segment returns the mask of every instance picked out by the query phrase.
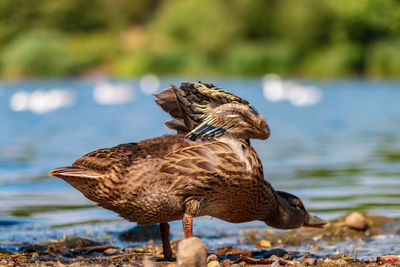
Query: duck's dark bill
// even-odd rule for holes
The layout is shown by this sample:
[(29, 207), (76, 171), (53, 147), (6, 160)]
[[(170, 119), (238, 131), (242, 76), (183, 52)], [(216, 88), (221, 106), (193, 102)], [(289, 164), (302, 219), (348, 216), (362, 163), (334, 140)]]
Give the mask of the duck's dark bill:
[(308, 219), (304, 224), (303, 226), (306, 227), (312, 227), (319, 228), (323, 228), (323, 226), (328, 222), (314, 215), (310, 214), (309, 213)]

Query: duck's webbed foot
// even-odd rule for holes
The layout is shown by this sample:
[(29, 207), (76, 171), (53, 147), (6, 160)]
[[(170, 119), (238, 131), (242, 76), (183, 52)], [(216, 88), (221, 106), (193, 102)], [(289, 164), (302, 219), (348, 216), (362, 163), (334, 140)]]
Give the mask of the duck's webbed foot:
[(169, 239), (169, 233), (170, 227), (168, 223), (160, 223), (160, 229), (162, 242), (163, 248), (163, 254), (165, 259), (169, 261), (173, 261), (173, 259), (172, 255), (173, 255)]
[(192, 237), (193, 231), (193, 217), (187, 214), (185, 214), (182, 220), (183, 224), (183, 228), (185, 237), (186, 238)]

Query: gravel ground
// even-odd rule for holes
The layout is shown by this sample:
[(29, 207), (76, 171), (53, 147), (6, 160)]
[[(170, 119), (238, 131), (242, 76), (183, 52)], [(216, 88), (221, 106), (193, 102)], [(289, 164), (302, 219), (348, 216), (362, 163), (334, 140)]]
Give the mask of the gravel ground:
[[(312, 229), (302, 228), (294, 230), (281, 232), (269, 230), (265, 231), (254, 230), (244, 233), (244, 242), (255, 244), (256, 250), (245, 250), (231, 246), (223, 246), (208, 252), (208, 267), (229, 266), (285, 266), (400, 266), (400, 243), (392, 244), (391, 253), (383, 255), (374, 255), (367, 258), (357, 257), (357, 250), (373, 245), (377, 236), (400, 236), (400, 225), (398, 221), (390, 218), (368, 216), (361, 214), (350, 214), (331, 221), (322, 229)], [(148, 266), (175, 266), (177, 262), (166, 262), (162, 256), (162, 249), (160, 244), (152, 244), (139, 247), (118, 248), (111, 245), (99, 243), (85, 238), (66, 236), (57, 241), (52, 241), (35, 244), (26, 244), (20, 247), (17, 253), (0, 249), (0, 266)], [(338, 253), (335, 247), (341, 244), (353, 244), (358, 244), (358, 246), (349, 246), (345, 253)], [(176, 253), (178, 240), (173, 240), (172, 247)], [(383, 246), (384, 239), (378, 238)], [(350, 220), (352, 215), (356, 220)]]

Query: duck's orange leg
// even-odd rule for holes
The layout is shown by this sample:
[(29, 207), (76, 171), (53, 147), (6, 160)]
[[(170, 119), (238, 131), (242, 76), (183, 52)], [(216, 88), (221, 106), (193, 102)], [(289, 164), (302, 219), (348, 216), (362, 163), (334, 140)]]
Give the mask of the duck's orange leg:
[(162, 242), (163, 248), (163, 254), (165, 259), (169, 261), (171, 261), (173, 260), (172, 255), (173, 254), (172, 251), (169, 239), (169, 233), (170, 227), (168, 223), (160, 223), (160, 229)]
[(183, 228), (185, 237), (186, 238), (192, 237), (193, 229), (193, 217), (189, 215), (185, 214), (182, 220), (183, 224)]

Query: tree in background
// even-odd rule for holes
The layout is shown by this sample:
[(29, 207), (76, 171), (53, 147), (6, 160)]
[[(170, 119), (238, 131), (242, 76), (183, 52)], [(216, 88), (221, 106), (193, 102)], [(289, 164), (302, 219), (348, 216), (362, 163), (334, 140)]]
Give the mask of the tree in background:
[(307, 0), (251, 0), (247, 1), (233, 0), (134, 0), (66, 0), (62, 1), (46, 0), (2, 0), (0, 4), (0, 72), (4, 78), (49, 77), (60, 77), (98, 73), (106, 75), (130, 77), (148, 72), (169, 75), (259, 75), (271, 72), (287, 75), (325, 77), (357, 75), (396, 77), (400, 75), (400, 2), (396, 0), (355, 0), (351, 1)]

